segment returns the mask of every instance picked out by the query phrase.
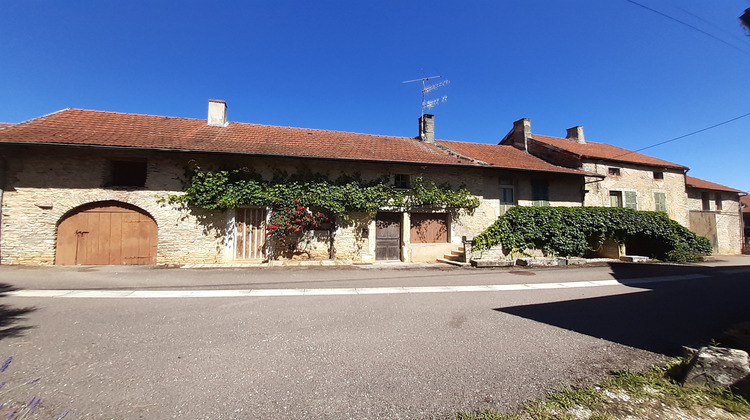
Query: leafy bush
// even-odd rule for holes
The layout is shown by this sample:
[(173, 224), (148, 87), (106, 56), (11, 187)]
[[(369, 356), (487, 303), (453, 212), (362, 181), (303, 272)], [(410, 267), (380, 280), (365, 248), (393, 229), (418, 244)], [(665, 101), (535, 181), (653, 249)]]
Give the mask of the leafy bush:
[(210, 210), (223, 210), (246, 206), (268, 206), (276, 209), (302, 206), (345, 218), (348, 213), (359, 212), (372, 214), (382, 209), (409, 209), (423, 207), (437, 207), (449, 210), (472, 210), (479, 206), (479, 200), (471, 194), (465, 186), (455, 188), (445, 183), (439, 185), (416, 178), (411, 189), (398, 189), (388, 183), (386, 176), (370, 181), (363, 180), (358, 176), (343, 176), (332, 181), (323, 175), (303, 172), (291, 175), (277, 171), (271, 180), (263, 179), (260, 175), (249, 169), (219, 170), (202, 170), (198, 167), (187, 170), (183, 194), (170, 195), (167, 201)]
[(665, 213), (640, 211), (624, 208), (584, 207), (524, 207), (516, 206), (509, 210), (484, 232), (474, 238), (473, 247), (477, 250), (488, 249), (497, 244), (501, 244), (506, 250), (522, 250), (528, 248), (541, 249), (546, 255), (583, 256), (588, 249), (596, 249), (609, 237), (619, 242), (636, 241), (649, 244), (655, 257), (662, 259), (675, 258), (686, 258), (690, 255), (709, 255), (712, 249), (710, 240), (698, 236), (683, 226), (668, 217)]

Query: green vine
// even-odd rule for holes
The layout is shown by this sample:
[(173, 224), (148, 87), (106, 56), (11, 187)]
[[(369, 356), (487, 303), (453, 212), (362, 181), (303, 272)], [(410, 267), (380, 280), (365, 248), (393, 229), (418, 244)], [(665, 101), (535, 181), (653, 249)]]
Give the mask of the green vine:
[(363, 213), (374, 215), (377, 211), (386, 209), (391, 210), (406, 211), (417, 208), (437, 208), (451, 211), (466, 210), (471, 211), (479, 206), (479, 201), (463, 186), (455, 190), (448, 183), (438, 184), (425, 182), (422, 178), (416, 178), (411, 189), (398, 189), (387, 183), (388, 177), (382, 177), (372, 181), (364, 181), (358, 176), (344, 176), (331, 180), (321, 174), (301, 173), (290, 175), (283, 172), (275, 172), (271, 180), (267, 180), (255, 172), (247, 169), (221, 170), (214, 171), (195, 168), (187, 171), (183, 194), (169, 196), (167, 201), (210, 210), (226, 210), (239, 207), (256, 206), (271, 207), (272, 219), (269, 225), (269, 235), (285, 239), (291, 234), (314, 228), (334, 218), (347, 220), (350, 213)]
[(635, 240), (650, 244), (655, 257), (674, 261), (677, 257), (686, 258), (684, 254), (699, 255), (709, 255), (712, 249), (709, 239), (698, 236), (661, 212), (637, 211), (623, 208), (583, 207), (513, 207), (492, 225), (472, 241), (475, 250), (486, 250), (499, 243), (507, 250), (521, 250), (529, 248), (541, 249), (546, 255), (583, 256), (588, 249), (597, 249), (608, 237), (620, 242)]

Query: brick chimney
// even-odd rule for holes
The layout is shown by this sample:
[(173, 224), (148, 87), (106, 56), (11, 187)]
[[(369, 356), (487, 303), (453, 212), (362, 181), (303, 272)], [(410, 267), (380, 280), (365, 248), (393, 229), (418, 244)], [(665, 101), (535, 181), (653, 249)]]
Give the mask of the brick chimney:
[(227, 117), (227, 106), (225, 101), (221, 100), (210, 99), (208, 105), (208, 112), (207, 125), (212, 126), (220, 127), (224, 127), (228, 126)]
[(429, 143), (434, 143), (435, 138), (434, 135), (434, 115), (430, 114), (425, 114), (419, 118), (419, 140)]
[(584, 136), (583, 127), (579, 125), (571, 128), (568, 128), (567, 131), (566, 139), (572, 140), (580, 144), (586, 144)]

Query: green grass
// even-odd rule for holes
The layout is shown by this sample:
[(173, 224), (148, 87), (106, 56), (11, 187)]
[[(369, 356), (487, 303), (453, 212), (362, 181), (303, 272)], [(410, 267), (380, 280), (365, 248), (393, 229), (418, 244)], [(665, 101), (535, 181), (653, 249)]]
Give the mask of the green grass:
[[(726, 389), (687, 386), (682, 386), (671, 377), (670, 373), (680, 372), (686, 363), (685, 359), (676, 359), (673, 363), (663, 367), (656, 367), (644, 372), (636, 372), (625, 370), (613, 372), (611, 376), (597, 386), (574, 388), (564, 388), (549, 394), (544, 399), (529, 401), (514, 413), (504, 414), (489, 410), (461, 413), (454, 417), (455, 420), (571, 420), (579, 418), (581, 412), (587, 413), (589, 420), (614, 420), (627, 417), (652, 417), (648, 414), (656, 413), (666, 408), (679, 409), (689, 413), (695, 414), (707, 409), (719, 408), (729, 413), (739, 415), (750, 415), (750, 402)], [(607, 394), (613, 394), (624, 398), (610, 398)]]

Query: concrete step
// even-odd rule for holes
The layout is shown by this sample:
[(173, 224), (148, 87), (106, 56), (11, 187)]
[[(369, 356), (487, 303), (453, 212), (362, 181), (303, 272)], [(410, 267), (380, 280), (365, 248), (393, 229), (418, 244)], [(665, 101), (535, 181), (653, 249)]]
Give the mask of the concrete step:
[(453, 254), (446, 254), (442, 257), (445, 259), (455, 261), (463, 261), (463, 257), (464, 258), (463, 254), (457, 254), (451, 253)]
[(465, 266), (469, 266), (470, 264), (465, 262), (452, 260), (447, 259), (443, 258), (439, 258), (435, 261), (452, 265), (464, 267)]

